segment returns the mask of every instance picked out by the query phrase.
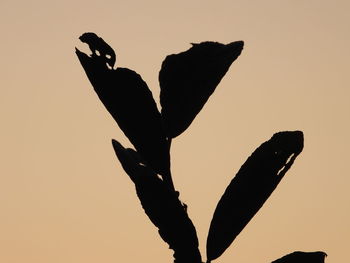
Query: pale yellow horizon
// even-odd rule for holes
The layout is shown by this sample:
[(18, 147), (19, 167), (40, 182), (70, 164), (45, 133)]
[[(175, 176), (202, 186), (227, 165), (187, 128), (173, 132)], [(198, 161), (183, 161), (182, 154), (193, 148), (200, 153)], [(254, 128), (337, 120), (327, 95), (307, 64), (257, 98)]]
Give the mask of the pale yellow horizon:
[(350, 236), (350, 184), (348, 159), (350, 146), (349, 100), (350, 36), (350, 2), (343, 0), (276, 1), (159, 1), (42, 1), (19, 2), (4, 0), (0, 6), (0, 25), (3, 34), (2, 42), (0, 115), (2, 122), (0, 184), (0, 263), (19, 263), (172, 262), (172, 254), (142, 210), (130, 180), (122, 169), (112, 149), (111, 139), (115, 138), (126, 146), (131, 146), (95, 94), (74, 52), (75, 46), (81, 46), (77, 38), (86, 31), (96, 32), (113, 47), (117, 55), (117, 66), (133, 69), (147, 82), (157, 103), (159, 99), (158, 71), (165, 56), (187, 50), (191, 43), (210, 40), (225, 43), (244, 39), (245, 46), (241, 56), (233, 64), (213, 95), (188, 130), (173, 141), (171, 155), (174, 182), (188, 208), (189, 214), (197, 229), (203, 261), (205, 258), (205, 244), (211, 218), (218, 200), (239, 168), (254, 150), (276, 132), (286, 130), (303, 130), (305, 138), (305, 148), (271, 197), (225, 253), (214, 262), (230, 263), (269, 262), (295, 250), (310, 251), (322, 250), (328, 254), (327, 263), (346, 262)]

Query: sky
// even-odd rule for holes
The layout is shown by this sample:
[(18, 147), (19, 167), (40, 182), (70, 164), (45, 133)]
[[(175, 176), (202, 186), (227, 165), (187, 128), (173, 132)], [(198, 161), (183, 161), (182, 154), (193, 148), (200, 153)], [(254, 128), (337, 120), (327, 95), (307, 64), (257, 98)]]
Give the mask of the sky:
[(0, 72), (1, 163), (0, 170), (0, 262), (19, 263), (172, 262), (172, 254), (142, 210), (133, 185), (116, 158), (111, 145), (111, 138), (119, 140), (125, 146), (131, 145), (96, 96), (74, 52), (75, 46), (82, 47), (77, 38), (84, 32), (95, 32), (106, 40), (117, 53), (117, 66), (133, 69), (147, 82), (157, 103), (159, 99), (158, 73), (162, 62), (167, 55), (187, 50), (191, 44), (209, 40), (223, 43), (244, 40), (246, 44), (241, 55), (232, 65), (212, 96), (187, 131), (172, 141), (171, 155), (173, 179), (182, 200), (188, 205), (188, 212), (197, 230), (202, 256), (205, 261), (205, 244), (211, 218), (217, 203), (231, 179), (254, 150), (277, 131), (300, 130), (304, 132), (305, 148), (267, 202), (222, 256), (214, 262), (230, 263), (269, 262), (295, 250), (328, 252), (327, 262), (345, 262), (348, 255), (350, 232), (349, 122), (350, 106), (350, 49), (350, 3), (344, 0), (327, 1), (323, 0), (209, 1), (159, 1), (79, 1), (16, 1), (2, 0), (0, 6), (0, 27), (2, 34)]

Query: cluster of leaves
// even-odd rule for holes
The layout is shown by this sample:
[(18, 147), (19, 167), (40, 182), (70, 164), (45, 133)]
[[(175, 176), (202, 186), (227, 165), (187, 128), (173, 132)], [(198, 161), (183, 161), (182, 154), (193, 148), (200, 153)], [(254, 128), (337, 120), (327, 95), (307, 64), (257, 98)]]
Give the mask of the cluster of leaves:
[[(123, 168), (135, 185), (137, 195), (146, 214), (159, 231), (160, 236), (174, 251), (175, 262), (202, 263), (201, 255), (198, 248), (198, 240), (195, 228), (187, 213), (187, 206), (179, 200), (179, 192), (175, 191), (170, 168), (170, 148), (172, 139), (180, 135), (188, 128), (207, 101), (228, 70), (231, 64), (238, 58), (243, 48), (243, 41), (237, 41), (226, 45), (216, 42), (206, 42), (195, 44), (187, 51), (167, 56), (163, 63), (159, 74), (161, 111), (159, 112), (150, 90), (147, 85), (137, 73), (127, 68), (115, 68), (116, 56), (114, 51), (104, 40), (93, 33), (84, 33), (79, 39), (88, 45), (92, 53), (88, 55), (76, 49), (76, 53), (91, 83), (100, 99), (119, 126), (136, 149), (124, 148), (117, 140), (112, 140), (113, 147)], [(303, 148), (303, 133), (299, 131), (286, 131), (276, 133), (253, 152), (230, 183), (220, 200), (214, 213), (207, 240), (207, 261), (209, 262), (221, 256), (270, 196)]]

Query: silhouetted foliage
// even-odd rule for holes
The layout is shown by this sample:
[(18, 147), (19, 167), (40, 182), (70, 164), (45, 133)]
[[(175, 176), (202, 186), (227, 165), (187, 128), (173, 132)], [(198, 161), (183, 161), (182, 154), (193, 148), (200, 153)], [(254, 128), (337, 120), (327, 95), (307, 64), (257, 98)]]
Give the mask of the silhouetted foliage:
[(191, 48), (184, 52), (167, 56), (163, 62), (159, 75), (160, 89), (161, 87), (160, 97), (160, 101), (162, 108), (161, 112), (165, 125), (165, 127), (168, 137), (173, 138), (179, 135), (187, 129), (200, 111), (223, 77), (226, 73), (232, 63), (240, 55), (244, 44), (242, 40), (225, 45), (217, 42), (203, 42), (199, 44), (192, 44)]
[(117, 141), (113, 139), (112, 143), (117, 156), (125, 171), (134, 183), (136, 188), (137, 195), (140, 200), (145, 212), (153, 223), (159, 229), (159, 233), (163, 240), (168, 243), (170, 248), (174, 250), (174, 254), (175, 262), (181, 263), (192, 262), (201, 263), (201, 256), (198, 247), (198, 240), (195, 228), (192, 222), (188, 217), (185, 205), (182, 204), (178, 198), (178, 192), (171, 191), (155, 173), (145, 165), (139, 162), (141, 159), (136, 152), (131, 149), (126, 149)]
[(294, 252), (289, 254), (283, 257), (272, 262), (273, 263), (323, 263), (325, 262), (325, 258), (327, 255), (326, 253), (321, 251), (313, 252), (306, 252), (296, 251)]
[(114, 51), (102, 38), (98, 37), (95, 33), (90, 32), (86, 32), (88, 33), (85, 33), (81, 36), (79, 38), (82, 42), (88, 44), (89, 47), (92, 52), (92, 57), (96, 60), (100, 60), (102, 64), (106, 63), (109, 68), (113, 68), (116, 61), (116, 56)]
[(272, 138), (258, 147), (242, 166), (225, 191), (218, 204), (212, 219), (207, 240), (207, 257), (208, 261), (218, 258), (230, 245), (236, 237), (243, 229), (262, 206), (277, 186), (280, 181), (291, 166), (296, 158), (303, 148), (303, 133), (298, 130), (293, 132), (281, 132), (274, 134)]
[[(137, 195), (146, 214), (157, 228), (161, 237), (174, 251), (174, 258), (176, 263), (201, 263), (201, 255), (198, 248), (198, 240), (196, 230), (187, 213), (187, 206), (179, 200), (179, 192), (175, 191), (170, 172), (170, 148), (171, 140), (186, 130), (207, 101), (231, 65), (241, 53), (244, 41), (233, 42), (226, 45), (215, 42), (203, 42), (199, 44), (193, 44), (192, 48), (182, 53), (166, 56), (159, 74), (160, 91), (161, 114), (158, 110), (152, 94), (147, 85), (137, 73), (127, 68), (114, 68), (116, 57), (114, 50), (101, 38), (90, 32), (82, 35), (79, 39), (88, 45), (93, 54), (88, 55), (76, 49), (77, 56), (98, 96), (137, 151), (123, 147), (116, 139), (112, 141), (115, 152), (123, 168), (135, 185)], [(303, 148), (303, 133), (299, 131), (286, 131), (274, 134), (270, 140), (265, 142), (253, 152), (230, 183), (217, 205), (211, 223), (207, 240), (207, 258), (208, 262), (217, 258), (225, 251), (262, 206), (277, 186)], [(323, 263), (326, 254), (322, 252), (294, 252), (272, 263)]]
[(147, 85), (137, 73), (127, 68), (109, 68), (107, 64), (113, 67), (112, 61), (104, 55), (109, 55), (113, 58), (114, 50), (100, 38), (92, 33), (86, 33), (81, 36), (84, 42), (88, 44), (93, 54), (89, 56), (76, 49), (76, 53), (87, 75), (97, 94), (107, 109), (116, 121), (121, 129), (143, 158), (152, 169), (163, 176), (165, 182), (173, 189), (173, 185), (170, 172), (170, 166), (169, 145), (163, 127), (161, 117), (154, 100), (152, 94)]

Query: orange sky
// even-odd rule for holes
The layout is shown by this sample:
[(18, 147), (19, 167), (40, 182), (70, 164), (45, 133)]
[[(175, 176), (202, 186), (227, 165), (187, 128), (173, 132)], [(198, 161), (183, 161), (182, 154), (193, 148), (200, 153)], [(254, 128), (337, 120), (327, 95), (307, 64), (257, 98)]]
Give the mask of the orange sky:
[(142, 210), (131, 182), (117, 161), (110, 142), (113, 137), (126, 145), (130, 145), (98, 99), (74, 53), (74, 47), (79, 44), (78, 38), (83, 32), (92, 31), (103, 37), (116, 51), (118, 66), (130, 68), (138, 72), (149, 85), (157, 102), (159, 97), (158, 74), (162, 60), (169, 54), (187, 50), (192, 42), (211, 40), (226, 43), (238, 40), (246, 41), (243, 53), (232, 66), (212, 97), (187, 131), (173, 141), (171, 154), (174, 182), (189, 210), (189, 214), (197, 228), (202, 254), (205, 260), (205, 242), (211, 218), (217, 202), (231, 179), (255, 148), (281, 130), (303, 130), (305, 137), (305, 148), (272, 196), (226, 252), (216, 262), (269, 262), (295, 250), (325, 250), (328, 254), (327, 262), (345, 262), (349, 246), (350, 222), (349, 127), (350, 5), (348, 1), (302, 0), (232, 1), (117, 1), (15, 1), (3, 0), (0, 5), (0, 24), (2, 40), (0, 115), (1, 119), (0, 218), (0, 262), (21, 263), (172, 262), (172, 254)]

